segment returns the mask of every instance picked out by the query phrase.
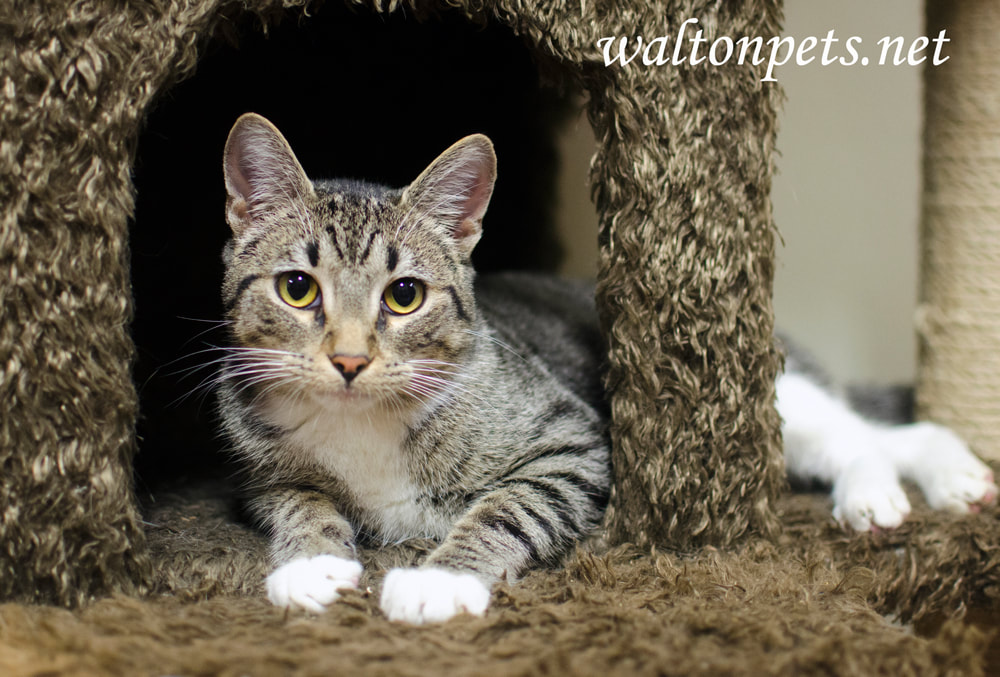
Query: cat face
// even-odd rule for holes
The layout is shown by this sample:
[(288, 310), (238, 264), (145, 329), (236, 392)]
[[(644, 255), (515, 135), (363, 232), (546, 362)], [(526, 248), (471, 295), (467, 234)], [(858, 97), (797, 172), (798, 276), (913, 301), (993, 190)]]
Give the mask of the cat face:
[(478, 238), (495, 177), (495, 159), (489, 139), (480, 135), (464, 138), (446, 151), (403, 191), (360, 183), (310, 182), (280, 132), (262, 117), (249, 114), (238, 119), (227, 142), (224, 164), (228, 197), (226, 215), (234, 236), (227, 249), (223, 295), (235, 345), (228, 362), (229, 373), (259, 395), (282, 393), (348, 406), (390, 405), (395, 408), (420, 405), (442, 394), (466, 351), (474, 344), (471, 331), (475, 317), (469, 256)]

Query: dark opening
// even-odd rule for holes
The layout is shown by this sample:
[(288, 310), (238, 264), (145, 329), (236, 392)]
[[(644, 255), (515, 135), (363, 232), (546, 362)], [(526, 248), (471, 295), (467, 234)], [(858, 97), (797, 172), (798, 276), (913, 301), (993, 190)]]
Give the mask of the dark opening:
[(135, 175), (137, 205), (131, 237), (135, 319), (133, 333), (138, 351), (136, 375), (141, 407), (137, 467), (140, 496), (164, 482), (222, 467), (224, 442), (216, 435), (213, 394), (202, 384), (211, 377), (212, 368), (183, 372), (210, 359), (196, 351), (225, 342), (225, 332), (212, 323), (220, 319), (221, 250), (229, 234), (223, 213), (222, 151), (229, 129), (239, 115), (250, 110), (266, 116), (283, 131), (310, 176), (361, 178), (398, 186), (407, 183), (447, 146), (466, 134), (482, 131), (494, 139), (500, 175), (474, 262), (480, 270), (523, 268), (553, 270), (561, 258), (550, 216), (556, 169), (555, 130), (571, 112), (568, 96), (540, 83), (539, 70), (524, 42), (503, 26), (477, 26), (452, 13), (419, 22), (401, 12), (386, 16), (330, 4), (310, 17), (290, 13), (265, 35), (256, 16), (227, 20), (207, 47), (194, 75), (165, 93), (151, 113), (139, 142)]

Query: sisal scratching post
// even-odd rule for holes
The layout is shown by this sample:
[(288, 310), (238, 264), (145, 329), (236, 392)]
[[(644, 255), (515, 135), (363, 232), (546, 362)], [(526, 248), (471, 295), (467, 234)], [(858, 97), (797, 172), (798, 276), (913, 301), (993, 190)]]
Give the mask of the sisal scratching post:
[(918, 415), (955, 427), (981, 456), (1000, 461), (1000, 42), (1000, 4), (992, 0), (928, 0), (926, 34), (934, 38), (944, 28), (951, 41), (943, 52), (951, 58), (941, 65), (925, 67), (925, 111), (921, 305), (918, 313), (921, 342), (917, 397)]

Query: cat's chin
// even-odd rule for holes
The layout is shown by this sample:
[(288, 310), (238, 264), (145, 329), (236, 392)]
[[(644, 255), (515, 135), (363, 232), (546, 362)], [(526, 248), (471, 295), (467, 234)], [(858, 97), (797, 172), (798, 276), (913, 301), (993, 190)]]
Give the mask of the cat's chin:
[(371, 394), (365, 392), (356, 388), (338, 388), (327, 390), (318, 395), (317, 399), (327, 403), (341, 404), (360, 407), (367, 407), (377, 402), (377, 398)]
[[(315, 390), (311, 393), (311, 400), (325, 409), (357, 413), (361, 413), (375, 409), (384, 409), (386, 405), (384, 398), (375, 393), (368, 392), (362, 389), (354, 388), (331, 388), (327, 389)], [(398, 404), (390, 408), (398, 413), (405, 408)]]

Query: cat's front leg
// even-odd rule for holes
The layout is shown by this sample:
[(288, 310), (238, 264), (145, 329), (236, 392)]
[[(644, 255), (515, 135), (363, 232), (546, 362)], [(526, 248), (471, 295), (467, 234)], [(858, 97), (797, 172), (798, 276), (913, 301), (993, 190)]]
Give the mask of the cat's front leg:
[(483, 615), (489, 604), (492, 585), (499, 580), (516, 578), (533, 565), (556, 562), (585, 533), (597, 525), (607, 499), (607, 478), (590, 458), (575, 457), (575, 468), (566, 466), (568, 459), (557, 458), (533, 463), (478, 500), (455, 525), (449, 535), (418, 569), (394, 569), (386, 575), (381, 600), (382, 609), (390, 619), (416, 624), (444, 621), (460, 613)]
[(509, 536), (522, 530), (510, 519), (511, 510), (502, 508), (509, 490), (501, 490), (498, 496), (487, 496), (457, 523), (443, 543), (431, 553), (421, 567), (416, 569), (394, 569), (387, 574), (383, 584), (381, 606), (388, 619), (416, 624), (443, 622), (460, 613), (482, 616), (489, 605), (491, 585), (504, 575), (506, 561), (515, 575), (528, 565), (531, 559), (530, 547)]
[(430, 554), (421, 567), (413, 569), (393, 569), (385, 576), (380, 605), (389, 620), (418, 624), (442, 622), (462, 613), (478, 616), (485, 614), (491, 597), (490, 587), (505, 574), (504, 561), (511, 566), (511, 574), (516, 575), (528, 565), (531, 559), (530, 548), (519, 542), (511, 542), (509, 535), (521, 530), (508, 519), (500, 516), (505, 512), (497, 504), (503, 499), (479, 504), (459, 521), (442, 544)]
[(349, 523), (335, 508), (330, 498), (321, 492), (293, 487), (272, 488), (254, 497), (248, 505), (270, 533), (270, 558), (276, 567), (266, 580), (268, 598), (276, 606), (321, 612), (340, 597), (342, 590), (357, 588), (363, 568), (355, 553), (353, 531)]

